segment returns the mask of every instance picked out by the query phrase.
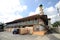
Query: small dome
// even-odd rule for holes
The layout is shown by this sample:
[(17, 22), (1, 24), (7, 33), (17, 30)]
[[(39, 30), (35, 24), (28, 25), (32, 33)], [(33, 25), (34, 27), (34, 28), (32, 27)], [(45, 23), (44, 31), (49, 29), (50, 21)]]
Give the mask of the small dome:
[(42, 4), (38, 6), (40, 7), (44, 6), (42, 5)]

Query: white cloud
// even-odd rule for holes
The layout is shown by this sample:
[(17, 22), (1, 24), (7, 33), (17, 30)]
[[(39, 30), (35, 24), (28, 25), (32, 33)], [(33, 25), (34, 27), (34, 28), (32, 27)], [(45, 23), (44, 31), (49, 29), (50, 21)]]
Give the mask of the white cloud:
[[(51, 21), (52, 23), (55, 22), (55, 16), (57, 15), (57, 10), (53, 7), (46, 8), (44, 9), (44, 14), (47, 14), (48, 15), (48, 18), (51, 18)], [(39, 14), (41, 12), (39, 11), (39, 7), (36, 8), (35, 12), (31, 12), (29, 14), (30, 17), (31, 15), (36, 15), (36, 14)], [(54, 20), (54, 21), (53, 20)], [(52, 22), (53, 21), (53, 22)]]
[(58, 16), (57, 9), (53, 7), (48, 7), (50, 8), (46, 8), (44, 11), (44, 13), (48, 15), (48, 18), (51, 18), (51, 23), (55, 23), (54, 22), (58, 20), (55, 20), (59, 17), (56, 16)]
[(46, 15), (47, 14), (49, 19), (50, 17), (51, 19), (51, 23), (55, 23), (53, 22), (58, 21), (60, 20), (60, 17), (58, 13), (56, 8), (52, 7), (48, 7), (50, 8), (46, 8), (44, 11)]
[[(46, 14), (47, 14), (49, 18), (50, 17), (53, 17), (57, 12), (57, 10), (53, 7), (48, 7), (50, 8), (46, 8), (44, 9), (43, 7), (44, 11), (43, 9), (45, 15)], [(39, 14), (40, 13), (39, 8), (38, 6), (34, 12), (30, 12), (29, 15), (29, 16)]]
[(5, 22), (3, 23), (7, 22), (12, 21), (19, 18), (21, 18), (23, 17), (19, 14), (28, 8), (27, 7), (26, 5), (21, 5), (19, 0), (0, 0), (0, 22)]
[(50, 8), (46, 8), (44, 11), (44, 13), (48, 15), (49, 16), (55, 15), (57, 12), (57, 10), (53, 7), (48, 7)]
[(57, 10), (58, 7), (59, 10), (58, 11), (60, 12), (60, 0), (55, 6)]
[(60, 8), (60, 0), (55, 6), (55, 7)]
[[(54, 8), (57, 7), (60, 8), (60, 1), (56, 4), (55, 7), (51, 6), (52, 7), (45, 8), (44, 10), (44, 14), (48, 15), (48, 18), (51, 18), (51, 23), (55, 23), (53, 22), (60, 20), (60, 17), (58, 13), (56, 8)], [(34, 12), (30, 12), (29, 15), (33, 15), (41, 13), (40, 12), (38, 6)]]
[(54, 15), (50, 16), (52, 15), (48, 16), (48, 18), (53, 18), (57, 15)]
[(29, 16), (34, 15), (35, 15), (35, 12), (31, 12), (30, 11)]
[(35, 15), (40, 13), (39, 8), (38, 6), (34, 12), (30, 12), (29, 15), (30, 16)]
[(55, 21), (59, 21), (60, 19), (59, 13), (58, 14), (57, 8), (59, 8), (59, 12), (60, 12), (60, 1), (57, 3), (56, 3), (55, 7), (52, 6), (45, 9), (44, 12), (44, 13), (48, 15), (48, 18), (51, 18), (51, 23), (54, 23)]

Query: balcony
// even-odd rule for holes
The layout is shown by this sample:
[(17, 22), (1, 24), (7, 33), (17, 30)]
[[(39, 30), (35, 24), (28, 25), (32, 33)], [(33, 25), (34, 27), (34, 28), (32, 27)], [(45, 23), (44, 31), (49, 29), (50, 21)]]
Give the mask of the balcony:
[(34, 24), (33, 21), (27, 21), (27, 25), (31, 25)]
[(42, 21), (40, 21), (39, 24), (43, 24), (44, 26), (44, 22)]
[(38, 24), (38, 20), (30, 20), (32, 21), (28, 21), (17, 23), (6, 25), (9, 26), (15, 26), (26, 25)]
[(38, 20), (34, 20), (34, 24), (38, 24)]

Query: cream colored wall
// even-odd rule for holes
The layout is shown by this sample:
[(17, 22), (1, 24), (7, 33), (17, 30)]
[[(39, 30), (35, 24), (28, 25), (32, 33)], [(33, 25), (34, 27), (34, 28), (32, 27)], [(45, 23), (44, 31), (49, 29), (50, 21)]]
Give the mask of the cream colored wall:
[(12, 28), (7, 28), (5, 30), (8, 32), (10, 32), (14, 29)]
[(33, 27), (25, 27), (25, 30), (26, 28), (29, 32), (29, 34), (32, 34), (33, 32)]
[(39, 24), (40, 24), (44, 25), (44, 21), (41, 19), (39, 19)]
[(39, 23), (38, 21), (38, 24), (34, 25), (34, 30), (35, 32), (38, 27), (40, 31), (40, 29), (41, 28), (43, 28), (41, 30), (45, 28), (43, 27), (39, 27), (41, 26), (39, 25), (45, 25), (43, 20), (42, 19), (38, 19)]
[(8, 28), (4, 29), (8, 32), (11, 32), (15, 29), (20, 29), (18, 28)]
[(51, 21), (52, 20), (48, 20), (48, 24), (49, 28), (52, 28)]

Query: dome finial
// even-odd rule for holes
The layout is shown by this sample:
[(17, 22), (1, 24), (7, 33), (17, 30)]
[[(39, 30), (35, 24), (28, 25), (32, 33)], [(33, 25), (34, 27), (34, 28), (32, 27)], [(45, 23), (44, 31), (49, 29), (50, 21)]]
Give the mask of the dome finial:
[(42, 3), (41, 5), (40, 3), (39, 7), (43, 7)]

